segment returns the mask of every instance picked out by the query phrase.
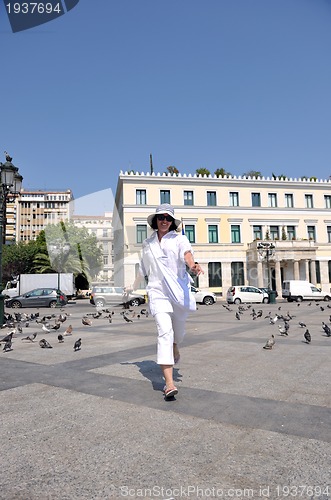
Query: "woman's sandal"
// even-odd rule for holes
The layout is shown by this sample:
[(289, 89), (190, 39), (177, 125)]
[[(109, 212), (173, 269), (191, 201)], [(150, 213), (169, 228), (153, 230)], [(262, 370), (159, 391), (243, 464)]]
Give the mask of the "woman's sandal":
[(170, 388), (167, 389), (165, 385), (164, 390), (164, 395), (166, 400), (169, 399), (173, 398), (174, 396), (178, 394), (178, 389), (174, 386)]

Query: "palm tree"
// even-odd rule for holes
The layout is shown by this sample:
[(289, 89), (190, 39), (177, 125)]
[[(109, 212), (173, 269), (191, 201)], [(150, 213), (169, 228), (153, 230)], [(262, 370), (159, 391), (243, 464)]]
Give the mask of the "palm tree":
[(200, 169), (196, 169), (196, 174), (204, 176), (205, 175), (209, 176), (210, 175), (210, 171), (208, 169), (204, 168), (198, 168)]
[(166, 169), (168, 172), (169, 173), (173, 175), (177, 175), (179, 174), (179, 170), (174, 166), (168, 166)]
[(72, 273), (76, 276), (81, 273), (90, 282), (92, 279), (90, 275), (88, 264), (84, 257), (75, 255), (71, 253), (60, 263), (57, 258), (54, 258), (52, 263), (46, 249), (46, 252), (41, 252), (36, 255), (33, 262), (33, 266), (32, 271), (36, 273), (55, 273), (61, 272), (65, 273), (68, 272)]
[(262, 175), (260, 171), (251, 170), (247, 172), (242, 174), (244, 176), (254, 178), (262, 177)]
[(227, 172), (224, 168), (220, 168), (218, 169), (213, 173), (218, 177), (226, 177), (233, 174), (229, 173), (231, 172)]

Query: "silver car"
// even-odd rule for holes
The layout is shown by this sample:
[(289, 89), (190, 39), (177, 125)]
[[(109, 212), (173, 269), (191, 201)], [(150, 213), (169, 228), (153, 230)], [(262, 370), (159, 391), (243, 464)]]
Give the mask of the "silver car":
[(107, 305), (111, 305), (128, 304), (132, 306), (138, 306), (145, 303), (145, 298), (141, 295), (133, 293), (126, 294), (123, 287), (116, 287), (104, 285), (98, 286), (93, 286), (90, 296), (90, 303), (98, 307), (103, 307)]

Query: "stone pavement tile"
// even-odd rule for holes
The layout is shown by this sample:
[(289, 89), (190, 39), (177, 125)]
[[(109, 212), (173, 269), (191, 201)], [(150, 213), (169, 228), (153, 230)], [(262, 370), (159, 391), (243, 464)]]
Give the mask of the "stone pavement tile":
[[(2, 422), (1, 484), (0, 497), (9, 500), (64, 500), (72, 500), (120, 498), (186, 498), (189, 491), (189, 498), (210, 498), (211, 489), (222, 491), (222, 498), (234, 498), (234, 489), (243, 496), (262, 499), (261, 488), (269, 488), (268, 498), (282, 498), (277, 489), (284, 485), (306, 485), (326, 487), (329, 483), (329, 464), (330, 444), (323, 442), (228, 424), (222, 425), (211, 420), (174, 413), (169, 404), (166, 411), (131, 404), (38, 384), (29, 385), (0, 393), (0, 404), (5, 413)], [(319, 495), (320, 499), (325, 500), (327, 495)], [(313, 498), (302, 494), (299, 498)]]

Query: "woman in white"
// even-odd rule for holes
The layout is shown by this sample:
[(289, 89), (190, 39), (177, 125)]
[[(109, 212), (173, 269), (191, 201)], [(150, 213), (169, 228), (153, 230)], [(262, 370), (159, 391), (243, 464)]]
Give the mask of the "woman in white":
[(158, 334), (157, 353), (157, 362), (161, 367), (165, 381), (164, 393), (167, 400), (179, 393), (173, 382), (173, 365), (178, 363), (180, 356), (178, 346), (185, 334), (185, 323), (189, 310), (195, 309), (195, 302), (190, 292), (189, 281), (186, 292), (190, 296), (186, 306), (178, 305), (174, 299), (169, 280), (174, 279), (173, 288), (177, 288), (177, 280), (184, 282), (187, 275), (186, 266), (194, 273), (198, 275), (203, 272), (199, 264), (195, 263), (191, 245), (186, 236), (176, 231), (181, 221), (175, 218), (173, 206), (167, 204), (162, 204), (147, 218), (147, 222), (155, 231), (152, 236), (143, 242), (142, 256), (140, 264), (140, 275), (136, 278), (133, 288), (138, 284), (142, 276), (147, 277), (148, 283), (146, 288), (148, 296), (150, 311), (155, 320)]

